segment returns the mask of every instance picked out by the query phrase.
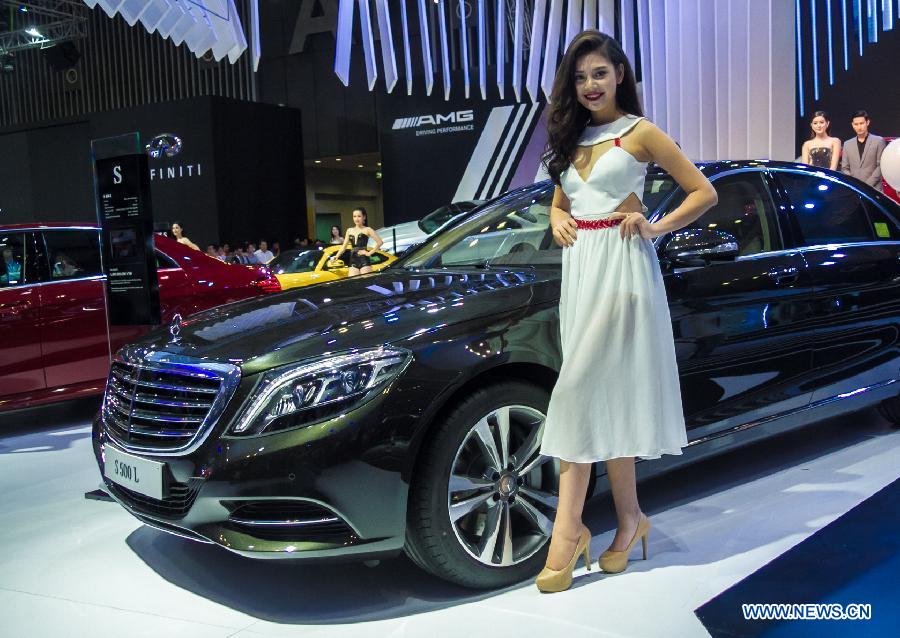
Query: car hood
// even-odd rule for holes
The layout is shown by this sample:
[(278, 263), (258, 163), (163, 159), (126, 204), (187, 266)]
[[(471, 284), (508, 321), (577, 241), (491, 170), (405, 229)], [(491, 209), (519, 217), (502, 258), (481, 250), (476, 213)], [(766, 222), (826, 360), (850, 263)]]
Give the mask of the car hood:
[(396, 269), (330, 282), (230, 304), (188, 317), (175, 326), (164, 327), (148, 334), (135, 346), (187, 356), (240, 364), (245, 375), (278, 366), (330, 353), (403, 341), (439, 330), (449, 325), (489, 316), (498, 318), (529, 304), (558, 298), (558, 271), (541, 271), (526, 268), (513, 270), (411, 271)]

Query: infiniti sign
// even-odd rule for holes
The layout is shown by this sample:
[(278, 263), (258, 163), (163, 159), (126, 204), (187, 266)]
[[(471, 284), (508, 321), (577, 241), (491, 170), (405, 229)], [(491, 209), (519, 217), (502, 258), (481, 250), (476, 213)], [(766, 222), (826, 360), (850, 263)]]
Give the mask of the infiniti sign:
[[(175, 158), (182, 150), (183, 144), (181, 137), (171, 133), (163, 133), (152, 138), (145, 148), (148, 155), (153, 159)], [(193, 163), (172, 165), (155, 168), (150, 168), (150, 175), (151, 181), (187, 178), (203, 175), (201, 162)]]

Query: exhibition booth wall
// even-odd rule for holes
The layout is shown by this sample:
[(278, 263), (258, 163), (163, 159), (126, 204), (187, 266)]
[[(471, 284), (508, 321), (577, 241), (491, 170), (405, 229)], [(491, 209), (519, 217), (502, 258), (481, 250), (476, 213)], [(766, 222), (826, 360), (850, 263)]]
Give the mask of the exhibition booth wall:
[(149, 159), (149, 166), (154, 223), (163, 227), (178, 219), (186, 226), (188, 236), (199, 245), (229, 241), (288, 240), (307, 233), (300, 114), (299, 110), (215, 97), (202, 97), (93, 114), (73, 121), (0, 131), (0, 218), (4, 223), (54, 221), (96, 221), (90, 141), (138, 131), (144, 145), (163, 134), (180, 138), (182, 149), (175, 155)]

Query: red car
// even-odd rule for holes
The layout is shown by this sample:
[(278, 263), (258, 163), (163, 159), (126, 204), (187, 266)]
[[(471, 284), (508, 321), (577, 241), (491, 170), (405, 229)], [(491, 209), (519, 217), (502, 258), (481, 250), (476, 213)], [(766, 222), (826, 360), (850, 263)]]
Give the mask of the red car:
[[(25, 407), (103, 393), (112, 354), (121, 346), (149, 330), (149, 326), (108, 327), (104, 277), (101, 269), (99, 228), (93, 225), (51, 224), (19, 224), (0, 227), (0, 411)], [(184, 316), (222, 304), (280, 290), (277, 280), (247, 266), (227, 264), (181, 244), (163, 235), (154, 235), (156, 251), (162, 321), (166, 324), (176, 312)]]

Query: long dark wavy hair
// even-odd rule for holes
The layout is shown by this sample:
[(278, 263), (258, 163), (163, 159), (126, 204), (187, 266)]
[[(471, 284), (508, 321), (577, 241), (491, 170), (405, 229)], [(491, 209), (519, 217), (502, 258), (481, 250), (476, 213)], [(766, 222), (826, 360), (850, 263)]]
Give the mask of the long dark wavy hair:
[(590, 111), (578, 102), (575, 84), (576, 64), (583, 55), (595, 52), (608, 59), (616, 74), (620, 65), (624, 68), (623, 80), (617, 86), (615, 98), (618, 109), (624, 113), (643, 116), (643, 112), (638, 98), (635, 77), (629, 61), (620, 44), (613, 38), (596, 30), (585, 30), (577, 35), (569, 45), (557, 69), (547, 115), (548, 142), (542, 160), (553, 182), (559, 186), (562, 173), (573, 159), (579, 137), (590, 120)]
[[(819, 111), (815, 111), (810, 119), (810, 127), (814, 118), (822, 116), (826, 123), (826, 129), (825, 131), (826, 135), (830, 135), (830, 131), (831, 121), (826, 111)], [(815, 131), (811, 131), (810, 140), (815, 139), (816, 135)]]

